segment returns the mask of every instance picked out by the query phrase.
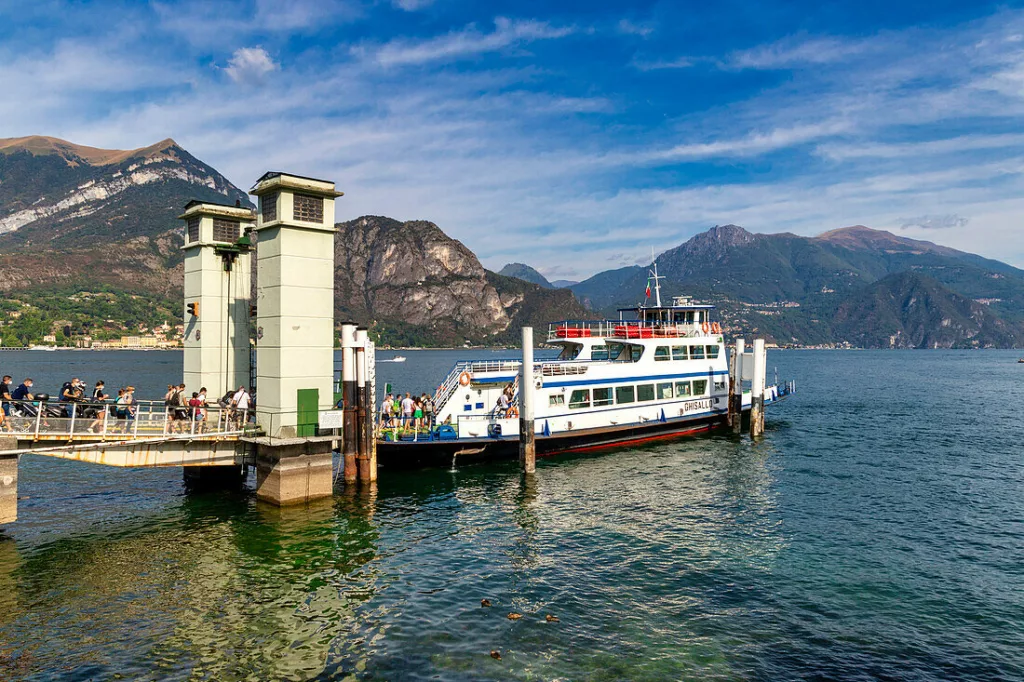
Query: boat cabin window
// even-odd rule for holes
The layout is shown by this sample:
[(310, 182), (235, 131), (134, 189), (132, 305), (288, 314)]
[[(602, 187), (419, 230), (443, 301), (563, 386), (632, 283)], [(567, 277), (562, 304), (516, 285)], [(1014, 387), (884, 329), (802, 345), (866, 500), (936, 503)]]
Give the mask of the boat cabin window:
[(627, 361), (628, 358), (628, 354), (624, 355), (626, 347), (625, 344), (614, 343), (607, 344), (608, 359), (615, 361)]
[(641, 358), (643, 354), (644, 350), (644, 346), (634, 345), (630, 345), (630, 362), (638, 362)]
[(582, 344), (563, 344), (563, 349), (557, 358), (560, 360), (572, 360), (577, 358), (583, 348)]
[(549, 396), (549, 406), (554, 407), (560, 407), (564, 405), (564, 394), (555, 394)]
[(717, 345), (707, 345), (706, 348), (706, 355), (708, 359), (717, 359), (719, 356), (719, 351), (720, 347)]
[(687, 397), (691, 395), (691, 385), (690, 381), (676, 381), (675, 384), (675, 393), (676, 397)]
[(635, 402), (635, 394), (633, 386), (620, 386), (615, 388), (615, 396), (617, 404), (627, 404)]
[(602, 388), (597, 388), (593, 389), (593, 406), (596, 407), (610, 405), (613, 403), (612, 387), (604, 387)]
[(723, 391), (726, 387), (726, 383), (724, 379), (720, 377), (715, 379), (714, 386), (715, 391)]
[(652, 384), (637, 385), (637, 397), (638, 401), (650, 401), (654, 400), (655, 394), (654, 385)]
[(657, 398), (660, 400), (673, 398), (673, 385), (670, 381), (666, 383), (661, 383), (657, 384)]
[(607, 345), (593, 345), (591, 351), (591, 359), (604, 361), (609, 359), (609, 349)]
[(693, 380), (693, 395), (698, 396), (702, 396), (706, 394), (708, 382), (707, 380)]
[(670, 351), (668, 346), (657, 346), (655, 351), (655, 355), (654, 357), (655, 361), (666, 361), (670, 360)]
[(672, 360), (687, 360), (688, 358), (687, 346), (672, 346)]
[(569, 409), (582, 409), (590, 407), (590, 393), (589, 389), (578, 389), (573, 391), (570, 397)]
[(691, 359), (698, 360), (704, 359), (704, 346), (690, 346), (690, 355)]

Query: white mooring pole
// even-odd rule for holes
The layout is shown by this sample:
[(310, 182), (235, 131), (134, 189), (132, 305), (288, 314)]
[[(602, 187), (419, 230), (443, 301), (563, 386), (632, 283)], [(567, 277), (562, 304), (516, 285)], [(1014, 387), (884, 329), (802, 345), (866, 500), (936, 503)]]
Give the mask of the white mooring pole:
[(742, 434), (742, 412), (743, 390), (743, 362), (745, 350), (745, 339), (739, 337), (735, 342), (734, 357), (735, 391), (732, 398), (733, 401), (732, 410), (734, 417), (732, 424), (733, 433), (738, 435)]
[(520, 413), (519, 436), (520, 465), (524, 473), (531, 474), (535, 473), (536, 463), (534, 419), (533, 332), (532, 327), (523, 327), (522, 332), (522, 345), (523, 353), (520, 374)]
[(763, 436), (764, 426), (764, 394), (766, 375), (766, 352), (764, 339), (755, 339), (753, 343), (753, 365), (750, 433), (752, 438)]

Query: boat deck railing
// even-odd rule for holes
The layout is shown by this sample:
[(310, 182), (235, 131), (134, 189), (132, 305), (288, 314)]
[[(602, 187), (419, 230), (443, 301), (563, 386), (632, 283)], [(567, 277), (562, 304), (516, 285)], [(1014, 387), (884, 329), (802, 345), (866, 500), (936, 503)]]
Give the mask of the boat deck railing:
[(638, 320), (608, 320), (578, 321), (566, 320), (549, 325), (547, 341), (557, 341), (590, 338), (612, 338), (629, 340), (636, 339), (667, 338), (687, 338), (704, 336), (710, 333), (720, 333), (720, 328), (717, 323), (707, 323), (707, 329), (703, 323), (668, 323)]
[(211, 405), (200, 408), (167, 406), (163, 401), (150, 401), (138, 400), (127, 406), (104, 403), (46, 401), (5, 401), (9, 406), (10, 415), (5, 417), (3, 426), (6, 431), (26, 440), (43, 441), (109, 441), (159, 439), (174, 436), (192, 436), (204, 438), (235, 438), (256, 433), (260, 429), (251, 421), (255, 415), (254, 409), (240, 410), (236, 408)]

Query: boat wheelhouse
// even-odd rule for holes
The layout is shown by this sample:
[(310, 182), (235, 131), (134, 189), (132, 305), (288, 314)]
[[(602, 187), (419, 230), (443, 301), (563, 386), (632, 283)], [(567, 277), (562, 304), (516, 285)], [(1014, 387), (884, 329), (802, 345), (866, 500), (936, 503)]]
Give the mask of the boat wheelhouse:
[[(729, 410), (729, 362), (725, 337), (711, 305), (698, 303), (687, 297), (675, 297), (669, 305), (661, 305), (659, 290), (655, 304), (620, 309), (617, 320), (563, 321), (550, 324), (545, 342), (559, 354), (533, 362), (532, 381), (536, 446), (539, 455), (617, 445), (696, 433), (724, 424)], [(384, 428), (377, 452), (382, 464), (415, 465), (450, 461), (455, 454), (477, 458), (515, 456), (518, 451), (521, 359), (458, 362), (435, 392), (435, 424), (427, 430)], [(767, 387), (765, 394), (766, 404), (788, 395), (791, 385)], [(742, 410), (750, 410), (750, 391), (743, 392)]]

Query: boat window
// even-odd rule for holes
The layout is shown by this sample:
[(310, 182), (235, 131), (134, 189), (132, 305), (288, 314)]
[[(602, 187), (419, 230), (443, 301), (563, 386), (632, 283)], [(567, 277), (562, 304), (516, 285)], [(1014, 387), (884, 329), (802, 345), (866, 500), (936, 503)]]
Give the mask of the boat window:
[(672, 346), (672, 360), (685, 360), (688, 358), (687, 347), (685, 346)]
[(716, 391), (720, 391), (724, 390), (726, 386), (726, 381), (722, 378), (717, 378), (714, 383), (714, 388)]
[(675, 384), (675, 391), (676, 397), (687, 397), (691, 395), (691, 386), (690, 381), (676, 381)]
[(670, 381), (666, 383), (661, 383), (657, 384), (657, 398), (660, 400), (673, 398), (673, 385)]
[(618, 343), (610, 343), (607, 345), (608, 353), (608, 358), (611, 360), (620, 360), (624, 361), (627, 358), (621, 357), (626, 345)]
[(702, 396), (706, 394), (707, 388), (708, 380), (693, 380), (693, 395), (698, 396)]
[(674, 323), (684, 323), (685, 321), (686, 313), (682, 311), (678, 311), (674, 313)]
[(580, 344), (564, 344), (563, 349), (558, 358), (560, 360), (571, 360), (576, 358), (584, 347)]
[(707, 345), (706, 348), (706, 354), (708, 359), (717, 359), (719, 356), (719, 350), (721, 348), (717, 345)]
[(560, 394), (549, 395), (549, 406), (555, 407), (559, 407), (564, 405), (564, 395)]
[(609, 405), (613, 403), (612, 391), (612, 387), (605, 387), (603, 388), (597, 388), (593, 389), (593, 403), (594, 407)]
[(649, 401), (654, 400), (655, 393), (653, 384), (637, 385), (637, 397), (638, 401)]
[(690, 346), (690, 355), (691, 359), (698, 360), (704, 359), (704, 346)]
[(688, 311), (686, 314), (686, 319), (687, 323), (692, 324), (694, 323), (694, 311)]
[(590, 407), (590, 393), (589, 389), (578, 389), (573, 391), (570, 398), (569, 409), (581, 409)]
[(670, 360), (670, 351), (668, 346), (657, 346), (654, 357), (655, 361), (666, 361)]
[(632, 345), (630, 347), (630, 362), (638, 362), (641, 358), (644, 351), (644, 346)]
[(633, 386), (620, 386), (615, 389), (616, 404), (626, 404), (635, 402), (635, 394)]
[(591, 360), (609, 360), (609, 347), (606, 345), (594, 345), (592, 348)]

